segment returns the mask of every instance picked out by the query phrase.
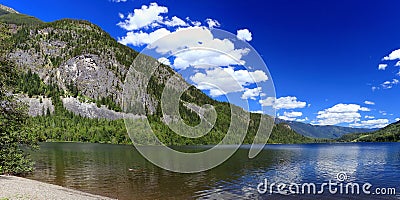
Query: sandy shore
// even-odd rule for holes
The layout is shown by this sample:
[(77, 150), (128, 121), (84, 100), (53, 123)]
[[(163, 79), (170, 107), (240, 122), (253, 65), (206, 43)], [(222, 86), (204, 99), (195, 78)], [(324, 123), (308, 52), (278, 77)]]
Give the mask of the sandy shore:
[(104, 197), (74, 190), (55, 185), (40, 182), (28, 179), (12, 176), (0, 176), (0, 200), (7, 199), (11, 200), (14, 199), (19, 199), (40, 200), (44, 199), (49, 200), (57, 200), (61, 199), (70, 200), (93, 200), (95, 199), (110, 200), (111, 198)]

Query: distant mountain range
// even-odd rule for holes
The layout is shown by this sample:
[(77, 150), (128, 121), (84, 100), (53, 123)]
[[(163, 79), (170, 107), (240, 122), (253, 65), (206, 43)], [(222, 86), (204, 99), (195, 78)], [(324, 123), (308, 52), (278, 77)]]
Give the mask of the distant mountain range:
[(300, 122), (292, 121), (286, 121), (278, 118), (275, 120), (277, 124), (281, 123), (285, 123), (289, 125), (294, 131), (302, 135), (309, 137), (315, 138), (319, 138), (336, 139), (342, 137), (343, 135), (355, 133), (367, 133), (372, 132), (377, 130), (379, 129), (374, 129), (354, 128), (337, 126), (329, 125), (325, 126), (317, 125), (313, 125)]

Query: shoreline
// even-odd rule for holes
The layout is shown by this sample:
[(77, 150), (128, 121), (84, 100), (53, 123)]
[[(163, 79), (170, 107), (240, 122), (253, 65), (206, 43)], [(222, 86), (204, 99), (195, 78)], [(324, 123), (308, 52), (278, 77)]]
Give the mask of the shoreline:
[(60, 186), (33, 180), (20, 177), (0, 175), (0, 199), (5, 199), (9, 200), (16, 199), (29, 199), (36, 200), (46, 199), (50, 200), (54, 199), (69, 200), (112, 200), (112, 198), (92, 194), (72, 189), (67, 188)]
[[(292, 145), (313, 144), (359, 144), (366, 143), (364, 144), (375, 143), (400, 143), (400, 142), (396, 141), (385, 141), (383, 142), (379, 141), (369, 142), (371, 141), (366, 142), (362, 141), (340, 141), (342, 142), (336, 141), (332, 141), (330, 142), (315, 142), (295, 143), (276, 143), (256, 144), (257, 145)], [(71, 141), (41, 141), (43, 142), (38, 142), (39, 146), (42, 143), (68, 143), (89, 144), (101, 144), (112, 145), (131, 146), (135, 146), (134, 144), (128, 144), (108, 143), (91, 142)], [(168, 147), (212, 147), (218, 145), (216, 144), (201, 144), (197, 145), (168, 145)], [(163, 145), (138, 145), (136, 146), (146, 147), (158, 147)], [(246, 145), (250, 146), (253, 144), (249, 144), (245, 143), (247, 144), (240, 144), (240, 146), (246, 146)], [(225, 144), (227, 145), (222, 145), (224, 146), (228, 146), (231, 144)], [(233, 144), (234, 147), (238, 144)]]

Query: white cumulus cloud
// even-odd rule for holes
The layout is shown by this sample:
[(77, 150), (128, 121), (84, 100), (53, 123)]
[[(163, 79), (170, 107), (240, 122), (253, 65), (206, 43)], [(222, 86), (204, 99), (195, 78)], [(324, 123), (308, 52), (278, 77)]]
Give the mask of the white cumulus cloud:
[(220, 23), (216, 20), (208, 18), (207, 20), (206, 18), (206, 22), (209, 28), (211, 29), (215, 27), (220, 27)]
[(305, 102), (299, 101), (298, 102), (297, 97), (290, 96), (286, 96), (288, 97), (281, 97), (277, 99), (273, 97), (267, 97), (269, 98), (259, 100), (259, 103), (263, 106), (272, 106), (276, 109), (291, 109), (302, 108), (306, 107), (307, 103)]
[(260, 110), (255, 110), (257, 111), (250, 111), (251, 113), (264, 114), (264, 111)]
[(165, 65), (171, 66), (169, 65), (171, 65), (170, 60), (164, 57), (162, 57), (158, 59), (159, 62)]
[[(120, 15), (124, 20), (117, 25), (128, 31), (125, 36), (117, 39), (121, 44), (137, 46), (151, 45), (147, 48), (154, 49), (157, 53), (164, 54), (172, 54), (176, 57), (171, 61), (171, 67), (179, 70), (183, 70), (190, 67), (206, 69), (224, 66), (239, 65), (245, 65), (246, 63), (242, 58), (251, 51), (247, 48), (236, 48), (233, 42), (227, 39), (220, 39), (214, 37), (210, 29), (211, 28), (220, 26), (220, 23), (216, 20), (209, 18), (206, 21), (208, 27), (202, 26), (200, 22), (191, 20), (187, 16), (186, 21), (176, 16), (170, 18), (164, 15), (168, 14), (168, 8), (152, 2), (150, 5), (144, 5), (140, 8), (135, 10), (127, 16)], [(240, 34), (248, 40), (252, 36), (246, 28), (247, 32), (244, 29)], [(168, 35), (168, 39), (160, 40), (159, 39)]]
[(211, 96), (216, 97), (221, 95), (230, 93), (235, 92), (239, 92), (245, 90), (245, 86), (255, 83), (263, 82), (268, 80), (268, 76), (262, 70), (258, 70), (251, 72), (247, 70), (235, 70), (231, 67), (226, 68), (217, 68), (210, 70), (208, 70), (204, 73), (199, 72), (189, 78), (195, 83), (196, 87), (202, 90), (209, 90)]
[(389, 124), (389, 120), (387, 119), (374, 119), (370, 120), (362, 121), (351, 124), (350, 125), (350, 126), (355, 127), (374, 128), (381, 128), (385, 127)]
[(245, 89), (245, 90), (241, 98), (246, 100), (249, 99), (256, 100), (257, 97), (262, 96), (261, 93), (262, 93), (262, 89), (261, 87), (257, 87), (252, 89), (246, 88)]
[(186, 17), (186, 20), (192, 25), (196, 27), (202, 26), (200, 25), (203, 24), (199, 21), (194, 21), (192, 20), (188, 17)]
[[(206, 44), (203, 44), (196, 47), (192, 47), (189, 49), (175, 54), (176, 57), (173, 63), (174, 68), (179, 69), (185, 69), (190, 67), (206, 69), (210, 68), (214, 68), (222, 66), (239, 65), (244, 65), (245, 61), (241, 59), (245, 55), (250, 51), (247, 49), (234, 49), (234, 47), (227, 49), (223, 52), (218, 51), (216, 48), (206, 47)], [(217, 39), (214, 40), (215, 44), (221, 44), (220, 49), (224, 47), (225, 45), (230, 46), (227, 44), (228, 40), (224, 41)]]
[(389, 55), (384, 57), (383, 60), (393, 60), (400, 59), (400, 49), (399, 49), (392, 51)]
[(126, 43), (125, 38), (133, 38), (127, 41), (135, 41), (135, 44), (152, 44), (148, 47), (161, 54), (171, 53), (176, 57), (172, 64), (174, 68), (182, 70), (190, 67), (201, 68), (213, 68), (221, 66), (238, 65), (244, 65), (245, 61), (241, 58), (249, 53), (250, 49), (246, 48), (236, 48), (233, 42), (227, 39), (221, 39), (215, 38), (209, 29), (205, 27), (185, 27), (183, 28), (179, 28), (172, 34), (168, 36), (168, 39), (158, 41), (154, 43), (149, 43), (155, 40), (143, 40), (149, 37), (137, 37), (143, 35), (150, 36), (156, 32), (160, 32), (160, 30), (165, 30), (161, 33), (171, 33), (166, 29), (162, 28), (151, 33), (131, 33), (125, 37), (120, 39), (120, 43)]
[(284, 112), (283, 116), (278, 114), (278, 118), (283, 120), (290, 121), (306, 121), (306, 119), (297, 119), (297, 117), (301, 117), (303, 114), (302, 112), (298, 112), (292, 111), (294, 112)]
[[(192, 67), (196, 73), (189, 78), (200, 90), (209, 90), (211, 96), (215, 97), (233, 92), (243, 92), (242, 99), (248, 99), (257, 100), (257, 96), (263, 97), (266, 94), (261, 93), (261, 87), (249, 88), (251, 84), (263, 82), (269, 79), (266, 73), (261, 70), (236, 70), (231, 66), (242, 65), (246, 64), (243, 57), (249, 54), (250, 49), (246, 48), (236, 48), (234, 42), (228, 39), (221, 39), (214, 37), (211, 29), (215, 27), (219, 27), (220, 23), (216, 19), (207, 18), (203, 26), (201, 22), (192, 20), (188, 17), (184, 18), (180, 18), (176, 16), (172, 17), (168, 16), (168, 8), (154, 3), (150, 3), (133, 10), (133, 12), (125, 14), (119, 13), (121, 20), (117, 25), (127, 31), (125, 36), (118, 38), (118, 42), (125, 45), (141, 46), (148, 45), (147, 48), (151, 49), (164, 56), (158, 60), (160, 62), (169, 65), (175, 69), (182, 70)], [(238, 30), (238, 38), (247, 41), (252, 40), (252, 35), (248, 29)], [(167, 40), (158, 40), (167, 36)], [(168, 58), (167, 54), (173, 56)]]
[(166, 25), (172, 27), (180, 26), (183, 27), (189, 26), (189, 24), (183, 20), (176, 16), (173, 16), (171, 20), (167, 20), (163, 22)]
[(300, 117), (304, 114), (301, 112), (294, 111), (292, 112), (284, 112), (284, 116), (296, 118), (299, 117)]
[(123, 22), (119, 22), (117, 25), (124, 29), (129, 31), (136, 30), (143, 28), (146, 28), (150, 26), (154, 23), (162, 23), (164, 18), (164, 17), (160, 15), (163, 14), (168, 13), (168, 8), (163, 6), (160, 6), (156, 3), (152, 3), (148, 6), (144, 5), (139, 9), (134, 9), (134, 12), (129, 14)]
[(136, 46), (141, 46), (152, 43), (159, 39), (168, 35), (171, 33), (170, 31), (164, 28), (162, 28), (150, 33), (142, 32), (144, 31), (136, 32), (128, 32), (126, 36), (118, 39), (118, 41), (122, 44), (126, 45), (130, 44)]
[(379, 70), (386, 70), (386, 69), (388, 65), (386, 64), (379, 64), (378, 67)]
[(247, 29), (240, 29), (242, 30), (237, 30), (237, 38), (244, 41), (251, 41), (252, 39), (252, 33)]
[(374, 119), (376, 117), (367, 115), (364, 117), (367, 119)]
[(375, 102), (370, 101), (366, 100), (365, 102), (364, 100), (364, 104), (369, 105), (375, 105)]
[(279, 116), (278, 114), (278, 118), (286, 121), (295, 121), (296, 119), (297, 118), (292, 118), (285, 116)]
[(337, 104), (332, 107), (318, 112), (317, 121), (318, 125), (336, 125), (342, 123), (354, 123), (360, 121), (361, 116), (360, 111), (366, 112), (371, 110), (369, 109), (356, 104)]
[(393, 86), (398, 84), (399, 82), (399, 80), (398, 79), (394, 79), (390, 81), (386, 81), (383, 83), (381, 85), (383, 89), (389, 89), (393, 88)]

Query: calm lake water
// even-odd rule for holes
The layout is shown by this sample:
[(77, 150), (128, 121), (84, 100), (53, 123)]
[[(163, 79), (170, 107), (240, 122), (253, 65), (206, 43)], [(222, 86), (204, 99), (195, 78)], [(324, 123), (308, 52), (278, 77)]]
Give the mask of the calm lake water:
[[(165, 171), (153, 165), (142, 158), (133, 146), (121, 145), (66, 143), (43, 143), (40, 150), (32, 154), (36, 164), (36, 170), (29, 178), (97, 194), (120, 199), (251, 199), (372, 199), (400, 199), (400, 143), (370, 143), (336, 144), (277, 145), (269, 145), (254, 159), (248, 159), (248, 147), (244, 146), (235, 155), (222, 165), (209, 171), (195, 174), (182, 174)], [(313, 195), (298, 194), (294, 195), (269, 194), (270, 190), (261, 195), (257, 190), (257, 186), (267, 179), (269, 184), (276, 182), (289, 184), (296, 183), (301, 188), (303, 183), (314, 183), (319, 191), (323, 183), (333, 182), (338, 183), (337, 174), (341, 172), (346, 173), (347, 179), (341, 184), (358, 183), (362, 194), (362, 186), (368, 182), (372, 185), (368, 191), (372, 191), (370, 195), (357, 195), (344, 193), (340, 194), (340, 187), (337, 185), (337, 194), (332, 195), (326, 186), (323, 194)], [(396, 195), (372, 195), (377, 187), (389, 191), (391, 187), (396, 189)], [(264, 189), (263, 184), (259, 189)]]

